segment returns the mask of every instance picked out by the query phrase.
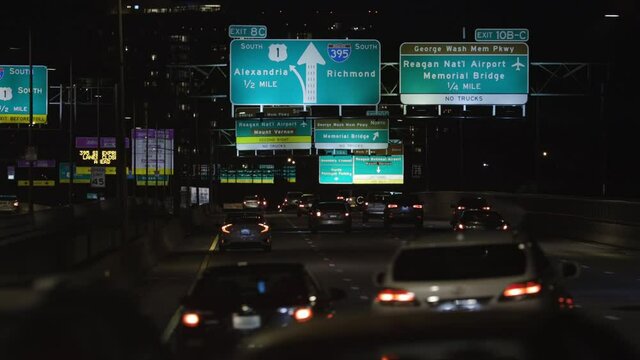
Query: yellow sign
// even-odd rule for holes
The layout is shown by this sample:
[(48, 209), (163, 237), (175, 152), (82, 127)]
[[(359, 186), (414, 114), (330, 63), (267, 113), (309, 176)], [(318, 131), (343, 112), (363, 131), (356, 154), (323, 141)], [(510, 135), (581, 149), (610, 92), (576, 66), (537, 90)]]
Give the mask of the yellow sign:
[[(55, 186), (55, 180), (34, 180), (33, 182), (33, 186), (36, 187), (51, 187)], [(29, 180), (18, 180), (18, 186), (29, 186)]]
[[(17, 124), (29, 124), (29, 115), (5, 114), (0, 114), (0, 123)], [(33, 114), (33, 124), (47, 124), (47, 115), (39, 115)]]
[(100, 156), (98, 156), (98, 150), (79, 150), (79, 154), (82, 160), (91, 161), (95, 164), (108, 165), (113, 161), (117, 160), (117, 154), (116, 150), (100, 150)]

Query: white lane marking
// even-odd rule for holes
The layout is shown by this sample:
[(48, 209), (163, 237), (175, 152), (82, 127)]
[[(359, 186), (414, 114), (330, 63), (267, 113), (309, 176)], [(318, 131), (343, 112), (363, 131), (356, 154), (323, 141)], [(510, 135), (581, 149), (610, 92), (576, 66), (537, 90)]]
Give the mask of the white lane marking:
[(351, 282), (353, 280), (349, 278), (343, 278), (343, 281), (347, 282)]
[(620, 320), (620, 317), (615, 316), (611, 315), (605, 315), (604, 318), (610, 320), (615, 321)]
[(350, 289), (354, 291), (356, 291), (360, 290), (360, 287), (358, 286), (351, 286)]
[(365, 295), (361, 295), (360, 298), (362, 300), (369, 300), (369, 297)]
[(585, 269), (589, 269), (591, 267), (586, 265), (581, 265), (581, 267)]
[(329, 263), (328, 266), (331, 267), (335, 267), (335, 264), (333, 263)]
[(327, 261), (332, 261), (328, 258), (326, 257), (322, 260)]
[(210, 252), (214, 251), (217, 245), (219, 239), (219, 235), (216, 235), (214, 238), (212, 243), (209, 249)]
[(616, 274), (614, 272), (610, 271), (604, 271), (604, 273), (608, 275), (611, 275)]
[[(180, 317), (184, 308), (181, 304), (176, 310), (169, 321), (163, 332), (161, 339), (163, 343), (167, 343), (171, 337), (180, 320)], [(189, 288), (187, 294), (191, 294), (198, 280), (207, 267), (211, 258), (211, 251), (216, 247), (219, 237), (220, 236), (216, 236), (213, 240), (209, 251), (201, 263), (196, 276)]]
[(334, 270), (338, 273), (342, 273), (345, 271), (342, 269), (336, 269)]

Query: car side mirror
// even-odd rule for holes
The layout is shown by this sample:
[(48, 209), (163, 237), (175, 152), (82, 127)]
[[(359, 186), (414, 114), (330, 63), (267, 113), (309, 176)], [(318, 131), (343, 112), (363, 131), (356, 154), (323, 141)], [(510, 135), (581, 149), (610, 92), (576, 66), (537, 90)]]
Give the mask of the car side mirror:
[(570, 261), (563, 261), (561, 264), (561, 274), (563, 278), (568, 279), (573, 279), (578, 277), (579, 275), (580, 269), (577, 263)]
[(385, 276), (385, 273), (383, 272), (378, 272), (374, 277), (374, 284), (378, 286), (380, 286), (383, 284)]
[(345, 299), (347, 297), (347, 293), (342, 289), (336, 288), (330, 288), (329, 291), (329, 295), (331, 300), (333, 301), (337, 301)]

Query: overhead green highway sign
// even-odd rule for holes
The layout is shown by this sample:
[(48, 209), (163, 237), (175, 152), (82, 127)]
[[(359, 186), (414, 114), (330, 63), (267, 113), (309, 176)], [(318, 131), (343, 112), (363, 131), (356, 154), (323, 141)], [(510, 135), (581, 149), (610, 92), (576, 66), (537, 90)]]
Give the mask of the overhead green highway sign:
[(435, 43), (403, 43), (400, 48), (400, 95), (402, 103), (413, 105), (438, 105), (443, 104), (466, 105), (521, 105), (527, 103), (529, 75), (529, 53), (527, 44), (498, 42), (490, 43), (467, 42), (455, 43)]
[[(29, 107), (30, 101), (30, 67), (27, 65), (0, 65), (0, 123), (15, 123), (28, 124), (30, 120), (30, 111)], [(47, 121), (48, 105), (48, 97), (47, 66), (32, 66), (33, 72), (33, 123), (38, 124), (45, 124)]]
[(237, 150), (276, 150), (299, 149), (311, 149), (312, 120), (299, 119), (270, 119), (258, 119), (236, 120), (236, 146)]
[(495, 42), (499, 41), (518, 42), (524, 42), (528, 41), (529, 37), (529, 30), (522, 28), (515, 29), (485, 28), (479, 28), (475, 30), (475, 40), (481, 42), (486, 41)]
[(388, 119), (316, 119), (315, 122), (314, 142), (317, 149), (386, 149), (388, 146), (389, 134), (389, 124)]
[(404, 176), (404, 155), (377, 156), (370, 156), (366, 155), (358, 156), (319, 156), (319, 184), (403, 184)]
[(352, 40), (264, 39), (242, 40), (236, 39), (231, 42), (230, 53), (230, 100), (235, 105), (377, 105), (380, 100), (380, 43), (376, 40)]

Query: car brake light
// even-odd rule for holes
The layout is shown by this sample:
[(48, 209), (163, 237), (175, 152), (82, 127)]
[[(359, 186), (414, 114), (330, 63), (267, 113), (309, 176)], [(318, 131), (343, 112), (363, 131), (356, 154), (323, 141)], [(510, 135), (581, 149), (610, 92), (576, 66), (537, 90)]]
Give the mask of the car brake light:
[(322, 214), (319, 210), (318, 212), (317, 210), (316, 215), (318, 217), (322, 216)]
[(230, 233), (229, 228), (234, 225), (232, 224), (228, 224), (221, 227), (222, 232), (229, 234)]
[(511, 298), (526, 295), (534, 295), (540, 292), (542, 288), (541, 284), (535, 281), (530, 281), (525, 283), (516, 283), (508, 285), (503, 292), (503, 296), (507, 298)]
[(457, 229), (462, 230), (464, 230), (465, 226), (462, 224), (458, 224), (457, 227)]
[(257, 224), (261, 227), (262, 227), (261, 233), (265, 233), (265, 232), (269, 231), (269, 226), (265, 224), (261, 223)]
[(463, 206), (459, 206), (458, 205), (457, 210), (463, 210), (466, 208)]
[(313, 316), (313, 312), (311, 308), (309, 307), (300, 307), (302, 308), (297, 308), (294, 313), (294, 317), (296, 321), (301, 322), (305, 322), (310, 320)]
[(299, 204), (299, 205), (300, 208), (304, 208), (305, 205), (303, 204)]
[(375, 301), (381, 303), (391, 304), (392, 303), (413, 303), (415, 300), (415, 293), (411, 292), (401, 289), (382, 289), (378, 294)]
[(505, 223), (502, 227), (502, 231), (503, 230), (505, 231), (509, 229), (508, 225), (506, 224)]
[(349, 217), (350, 215), (350, 213), (346, 212), (345, 215), (345, 217)]
[(489, 206), (485, 206), (481, 209), (486, 210), (491, 210), (491, 207)]
[(364, 205), (367, 206), (370, 204), (367, 202), (366, 201)]
[(268, 202), (264, 201), (262, 202), (265, 207), (267, 204), (267, 203)]
[(396, 208), (399, 206), (396, 204), (388, 204), (387, 207), (390, 208)]
[(18, 201), (14, 201), (13, 205), (14, 207), (18, 207), (19, 206), (19, 202)]
[(200, 318), (198, 314), (194, 312), (187, 312), (182, 315), (182, 324), (186, 327), (194, 328), (198, 326), (200, 322)]
[(423, 207), (423, 205), (419, 204), (415, 204), (414, 203), (413, 208), (418, 209), (422, 209)]
[(336, 199), (339, 200), (344, 200), (344, 197), (342, 196), (337, 196)]
[(286, 199), (285, 197), (284, 202), (287, 203), (288, 201), (287, 197)]

